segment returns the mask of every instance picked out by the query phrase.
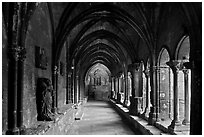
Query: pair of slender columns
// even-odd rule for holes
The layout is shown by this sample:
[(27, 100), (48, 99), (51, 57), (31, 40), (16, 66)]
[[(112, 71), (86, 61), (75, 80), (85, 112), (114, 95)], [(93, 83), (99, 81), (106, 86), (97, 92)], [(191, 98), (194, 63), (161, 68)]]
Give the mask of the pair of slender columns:
[[(115, 78), (115, 83), (114, 81), (115, 85), (114, 83), (115, 87), (115, 95), (116, 93), (115, 98), (119, 104), (120, 103), (126, 104), (126, 102), (127, 94), (125, 90), (124, 92), (125, 89), (126, 91), (126, 88), (127, 83), (124, 83), (124, 80), (121, 76), (121, 74), (116, 77)], [(121, 91), (122, 93), (122, 90), (124, 94), (124, 96), (122, 96)], [(125, 97), (123, 101), (122, 98), (123, 97)]]
[(23, 98), (24, 68), (24, 62), (26, 51), (24, 46), (23, 35), (25, 35), (24, 31), (24, 27), (22, 23), (23, 21), (24, 16), (23, 12), (26, 7), (25, 3), (10, 3), (9, 6), (8, 27), (7, 33), (9, 37), (8, 38), (8, 85), (9, 83), (8, 90), (8, 129), (6, 133), (7, 134), (20, 134), (20, 132), (24, 129), (23, 122)]
[(170, 126), (169, 127), (170, 130), (174, 131), (181, 130), (178, 128), (182, 123), (179, 118), (179, 98), (178, 94), (179, 90), (178, 86), (179, 84), (178, 78), (180, 69), (181, 70), (183, 70), (184, 74), (184, 80), (185, 86), (184, 90), (185, 94), (185, 106), (184, 119), (183, 124), (188, 125), (190, 122), (190, 90), (189, 85), (190, 87), (189, 80), (189, 70), (187, 69), (183, 69), (183, 65), (181, 61), (175, 60), (171, 60), (173, 61), (167, 62), (167, 65), (169, 65), (173, 72), (174, 78), (174, 114), (173, 119)]
[(8, 90), (8, 130), (6, 134), (20, 134), (21, 130), (23, 130), (24, 126), (23, 125), (23, 86), (24, 78), (23, 80), (24, 70), (24, 61), (26, 52), (24, 47), (12, 46), (14, 47), (9, 47), (8, 52), (9, 61), (8, 72), (8, 79), (9, 83)]
[(153, 67), (150, 67), (150, 74), (149, 72), (150, 76), (151, 89), (150, 94), (150, 103), (153, 105), (150, 107), (150, 111), (148, 120), (148, 124), (152, 125), (153, 124), (158, 121), (159, 121), (159, 100), (158, 85), (158, 81), (159, 67), (155, 66), (151, 66)]

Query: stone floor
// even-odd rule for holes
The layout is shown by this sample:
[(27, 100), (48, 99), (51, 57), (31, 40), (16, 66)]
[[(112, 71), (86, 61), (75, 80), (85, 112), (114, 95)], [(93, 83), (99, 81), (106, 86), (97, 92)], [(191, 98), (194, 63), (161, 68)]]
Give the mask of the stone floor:
[(83, 109), (84, 114), (83, 112), (81, 119), (76, 121), (74, 125), (72, 127), (73, 135), (129, 135), (140, 134), (139, 132), (137, 133), (133, 132), (122, 120), (122, 119), (117, 113), (110, 105), (109, 103), (101, 101), (88, 101), (85, 105)]

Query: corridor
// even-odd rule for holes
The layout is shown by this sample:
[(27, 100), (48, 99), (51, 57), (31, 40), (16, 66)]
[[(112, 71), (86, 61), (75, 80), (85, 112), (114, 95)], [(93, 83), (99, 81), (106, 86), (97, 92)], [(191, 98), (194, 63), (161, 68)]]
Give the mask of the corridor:
[[(2, 135), (36, 134), (41, 135), (65, 135), (69, 134), (85, 135), (90, 134), (99, 135), (103, 134), (118, 135), (139, 134), (136, 129), (146, 135), (181, 135), (188, 134), (193, 135), (202, 134), (202, 35), (202, 2), (94, 2), (2, 2), (2, 102)], [(85, 112), (81, 116), (77, 115), (81, 108)], [(132, 125), (127, 126), (123, 121)], [(94, 100), (86, 102), (90, 98)]]
[(73, 126), (75, 132), (72, 134), (79, 135), (128, 135), (141, 134), (138, 132), (139, 133), (134, 133), (122, 120), (122, 119), (113, 108), (112, 109), (110, 105), (108, 102), (100, 101), (90, 101), (86, 103), (84, 107), (84, 112), (82, 116), (81, 120), (77, 120)]

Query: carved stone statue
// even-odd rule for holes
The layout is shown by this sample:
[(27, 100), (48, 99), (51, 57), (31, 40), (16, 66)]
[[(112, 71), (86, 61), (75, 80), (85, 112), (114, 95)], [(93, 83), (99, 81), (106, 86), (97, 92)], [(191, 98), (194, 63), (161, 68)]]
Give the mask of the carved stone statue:
[(53, 90), (52, 85), (50, 80), (46, 78), (38, 78), (37, 85), (36, 93), (36, 97), (37, 109), (38, 115), (37, 119), (40, 121), (50, 121), (54, 120), (54, 115), (51, 111), (52, 107), (52, 94)]

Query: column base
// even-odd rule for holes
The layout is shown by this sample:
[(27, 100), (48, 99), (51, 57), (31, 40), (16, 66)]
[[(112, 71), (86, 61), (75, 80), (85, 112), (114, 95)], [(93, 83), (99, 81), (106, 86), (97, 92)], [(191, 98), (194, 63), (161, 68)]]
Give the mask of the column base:
[(114, 99), (114, 91), (111, 91), (111, 99)]
[(127, 107), (128, 105), (128, 100), (126, 98), (123, 103), (123, 106)]
[(23, 124), (20, 128), (19, 126), (19, 133), (21, 136), (24, 132), (26, 128)]
[(130, 106), (129, 109), (130, 107), (129, 112), (131, 115), (139, 116), (141, 111), (142, 111), (141, 106), (141, 97), (130, 97)]
[(116, 102), (120, 104), (121, 102), (121, 94), (119, 93), (117, 93), (117, 97)]
[(174, 121), (174, 120), (170, 123), (172, 124), (168, 126), (168, 130), (171, 132), (177, 132), (182, 131), (182, 126), (181, 121)]
[(184, 125), (190, 125), (190, 121), (189, 121), (185, 119), (184, 119), (182, 123)]
[(9, 129), (6, 131), (6, 135), (19, 135), (20, 134), (20, 130), (16, 127), (17, 128)]
[(150, 107), (150, 111), (149, 115), (148, 122), (149, 125), (153, 125), (156, 121), (157, 120), (156, 115), (155, 109), (156, 110), (154, 107)]
[(51, 111), (53, 114), (57, 115), (58, 111), (59, 110), (55, 107), (56, 108), (52, 108)]
[(141, 116), (145, 119), (147, 119), (149, 117), (150, 109), (151, 108), (145, 108), (144, 114), (143, 112)]

